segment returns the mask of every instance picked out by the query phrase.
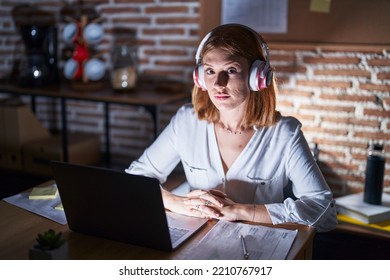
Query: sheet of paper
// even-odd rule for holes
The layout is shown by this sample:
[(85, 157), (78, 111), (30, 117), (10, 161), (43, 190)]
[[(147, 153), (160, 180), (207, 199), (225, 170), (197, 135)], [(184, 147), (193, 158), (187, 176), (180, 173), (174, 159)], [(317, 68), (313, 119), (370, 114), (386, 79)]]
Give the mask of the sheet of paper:
[(22, 208), (29, 211), (41, 216), (45, 217), (58, 223), (63, 225), (67, 224), (66, 217), (64, 211), (58, 210), (54, 208), (61, 202), (59, 194), (55, 199), (39, 199), (33, 200), (29, 199), (29, 192), (24, 192), (26, 193), (22, 193), (3, 199), (3, 200), (9, 203)]
[(237, 259), (244, 260), (244, 252), (240, 236), (243, 235), (245, 239), (245, 247), (249, 254), (249, 260), (281, 260), (286, 258), (297, 235), (297, 230), (291, 230), (239, 223), (236, 223), (220, 220), (198, 244), (191, 250), (191, 254), (186, 257), (201, 260), (214, 259), (230, 260)]
[(241, 1), (233, 0), (222, 0), (222, 11), (221, 18), (222, 24), (231, 23), (238, 23), (246, 25), (261, 33), (287, 33), (288, 13), (288, 0), (239, 0)]
[(314, 12), (318, 12), (329, 13), (330, 11), (331, 4), (331, 0), (311, 0), (310, 3), (310, 11)]

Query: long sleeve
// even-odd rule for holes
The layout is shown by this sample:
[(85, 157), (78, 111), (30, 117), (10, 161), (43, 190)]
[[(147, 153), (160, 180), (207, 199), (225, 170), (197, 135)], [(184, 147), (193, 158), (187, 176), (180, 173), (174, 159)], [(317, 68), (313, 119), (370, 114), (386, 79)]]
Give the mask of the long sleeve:
[(266, 205), (267, 209), (270, 214), (274, 224), (288, 222), (297, 222), (316, 227), (318, 231), (327, 231), (333, 229), (337, 223), (335, 203), (333, 199), (332, 194), (317, 164), (311, 154), (311, 152), (303, 135), (299, 124), (292, 136), (285, 154), (285, 168), (287, 175), (292, 183), (292, 191), (297, 199), (286, 198), (282, 204), (276, 203)]

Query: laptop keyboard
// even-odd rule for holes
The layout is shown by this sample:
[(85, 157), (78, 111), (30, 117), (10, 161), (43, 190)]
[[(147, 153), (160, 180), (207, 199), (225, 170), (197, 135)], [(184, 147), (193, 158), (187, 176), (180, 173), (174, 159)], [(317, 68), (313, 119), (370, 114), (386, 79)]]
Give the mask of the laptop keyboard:
[(187, 229), (173, 227), (169, 227), (169, 230), (172, 244), (174, 244), (174, 243), (188, 232), (190, 231)]

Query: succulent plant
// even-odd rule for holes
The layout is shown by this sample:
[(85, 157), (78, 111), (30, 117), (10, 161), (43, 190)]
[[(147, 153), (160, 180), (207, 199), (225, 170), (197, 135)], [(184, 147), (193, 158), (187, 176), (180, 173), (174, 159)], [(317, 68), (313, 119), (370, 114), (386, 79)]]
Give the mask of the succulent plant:
[(33, 247), (35, 248), (43, 251), (47, 251), (56, 249), (60, 247), (65, 243), (65, 239), (62, 236), (62, 232), (56, 232), (52, 229), (50, 229), (42, 234), (38, 234), (38, 237), (36, 238), (37, 244)]

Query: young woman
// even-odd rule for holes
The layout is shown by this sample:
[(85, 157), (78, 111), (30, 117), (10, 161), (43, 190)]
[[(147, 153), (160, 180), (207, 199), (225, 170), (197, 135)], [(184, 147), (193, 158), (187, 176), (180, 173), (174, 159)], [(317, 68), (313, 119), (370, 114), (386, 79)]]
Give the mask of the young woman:
[[(202, 40), (196, 55), (197, 63), (194, 73), (194, 85), (192, 103), (180, 108), (169, 124), (152, 145), (146, 149), (141, 157), (130, 165), (125, 172), (158, 178), (162, 184), (181, 160), (190, 190), (186, 196), (178, 196), (162, 188), (164, 205), (168, 210), (188, 215), (237, 221), (245, 221), (270, 224), (297, 223), (316, 227), (318, 231), (327, 231), (333, 229), (337, 223), (335, 206), (331, 191), (327, 185), (313, 157), (302, 132), (300, 122), (294, 118), (281, 116), (275, 109), (277, 87), (269, 61), (268, 47), (259, 34), (248, 27), (236, 24), (229, 24), (216, 27)], [(292, 186), (294, 198), (284, 196), (287, 186)]]

